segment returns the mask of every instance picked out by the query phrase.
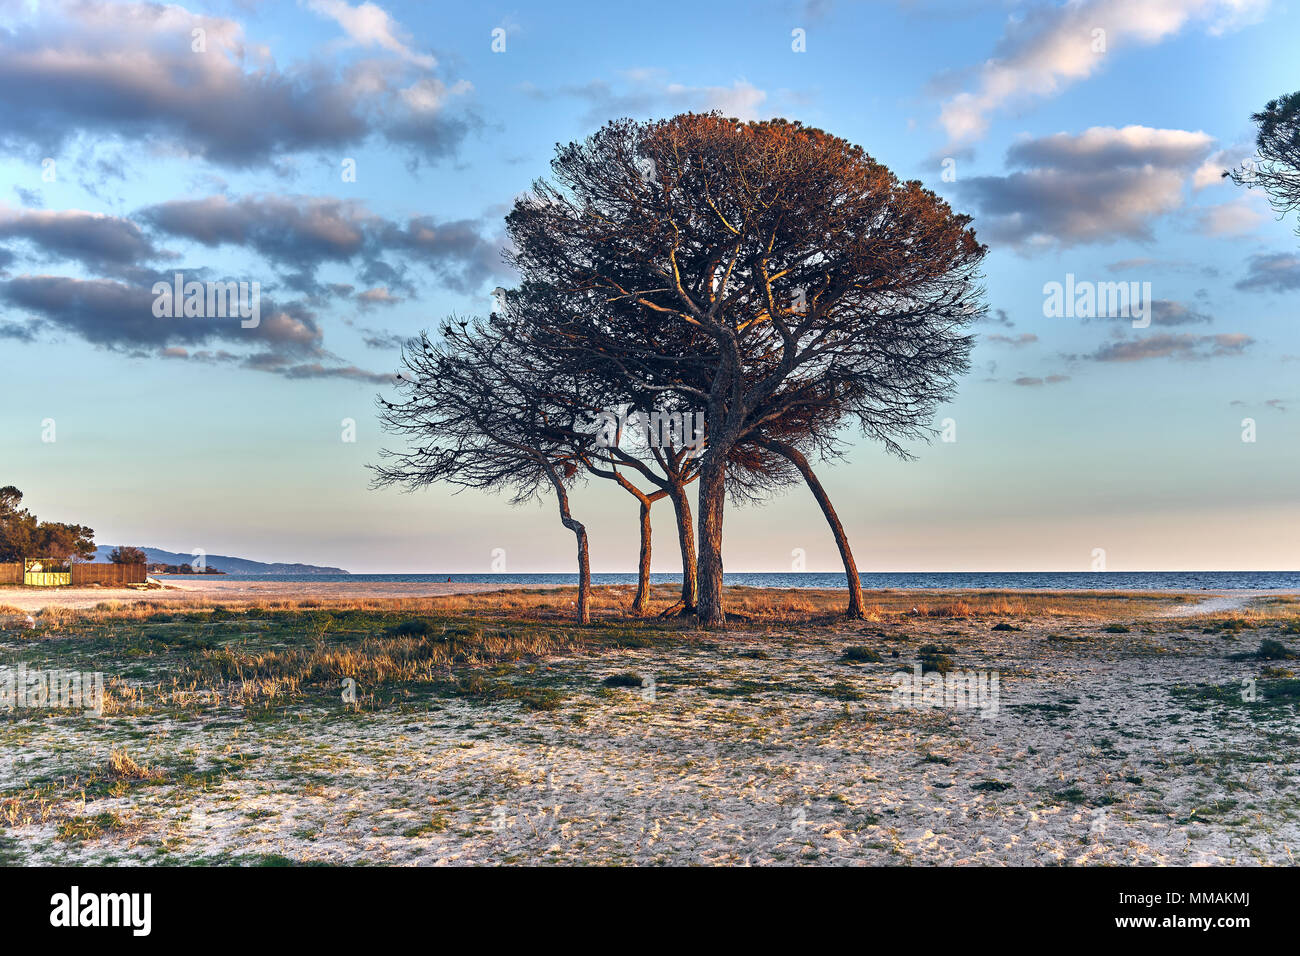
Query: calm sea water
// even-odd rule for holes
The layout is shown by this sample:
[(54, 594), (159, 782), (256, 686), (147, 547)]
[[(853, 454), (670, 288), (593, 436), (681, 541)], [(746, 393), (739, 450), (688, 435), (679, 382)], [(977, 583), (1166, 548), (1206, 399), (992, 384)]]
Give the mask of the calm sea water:
[[(865, 573), (861, 575), (864, 589), (1037, 589), (1060, 590), (1083, 589), (1120, 590), (1295, 590), (1300, 591), (1300, 571), (1230, 571), (1154, 572), (1059, 572)], [(429, 583), (446, 582), (540, 585), (576, 585), (576, 573), (543, 573), (523, 574), (499, 573), (495, 574), (368, 574), (222, 575), (223, 580), (264, 581)], [(832, 588), (845, 586), (844, 573), (800, 572), (739, 573), (726, 573), (725, 584), (775, 588)], [(637, 584), (635, 573), (592, 573), (593, 584)], [(650, 575), (655, 583), (680, 582), (680, 574), (658, 573)], [(186, 579), (189, 575), (169, 576)]]

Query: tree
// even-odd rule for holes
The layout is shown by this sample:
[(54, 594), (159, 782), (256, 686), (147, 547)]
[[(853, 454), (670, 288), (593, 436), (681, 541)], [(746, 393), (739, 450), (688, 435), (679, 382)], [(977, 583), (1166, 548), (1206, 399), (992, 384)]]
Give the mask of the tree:
[(23, 497), (22, 491), (13, 486), (0, 487), (0, 562), (16, 562), (33, 553), (36, 539), (37, 520), (31, 512), (20, 507)]
[(96, 552), (93, 529), (85, 526), (54, 522), (42, 522), (38, 525), (33, 548), (37, 555), (52, 557), (64, 562), (76, 559), (87, 561), (92, 560)]
[[(1257, 186), (1265, 189), (1274, 208), (1283, 216), (1288, 212), (1300, 210), (1300, 90), (1270, 101), (1263, 110), (1252, 115), (1251, 119), (1259, 126), (1256, 139), (1257, 160), (1249, 161), (1240, 168), (1224, 174), (1238, 184), (1253, 188)], [(1300, 222), (1296, 231), (1300, 235)]]
[[(669, 350), (657, 337), (632, 343), (620, 328), (617, 340), (608, 340), (607, 330), (617, 327), (617, 319), (603, 315), (600, 301), (586, 300), (575, 315), (567, 298), (550, 287), (527, 283), (518, 290), (500, 290), (500, 312), (492, 315), (496, 330), (510, 329), (512, 343), (530, 353), (540, 368), (572, 368), (582, 384), (581, 397), (576, 399), (575, 412), (604, 418), (606, 437), (593, 452), (584, 450), (579, 454), (590, 475), (615, 480), (641, 502), (641, 557), (634, 611), (643, 614), (648, 603), (650, 531), (647, 509), (660, 495), (637, 488), (626, 475), (631, 470), (670, 497), (674, 505), (683, 569), (681, 599), (660, 615), (695, 614), (698, 588), (695, 533), (687, 487), (696, 480), (705, 432), (698, 413), (663, 383), (671, 367), (659, 362), (656, 372), (647, 370), (664, 351), (694, 354), (702, 343), (676, 342)], [(736, 445), (729, 458), (727, 489), (734, 500), (761, 502), (771, 490), (798, 480), (798, 474), (783, 466), (783, 460), (755, 447)], [(576, 447), (586, 449), (589, 434), (572, 435)]]
[[(696, 591), (696, 556), (692, 512), (686, 489), (698, 475), (693, 423), (688, 427), (680, 415), (689, 409), (668, 405), (659, 398), (665, 390), (653, 388), (633, 375), (608, 351), (593, 347), (585, 326), (600, 319), (594, 314), (572, 315), (572, 302), (550, 286), (526, 284), (517, 289), (500, 290), (499, 311), (492, 314), (489, 323), (495, 333), (506, 338), (543, 376), (559, 369), (579, 387), (563, 396), (573, 415), (574, 431), (566, 437), (589, 475), (615, 481), (639, 501), (641, 545), (635, 613), (644, 613), (648, 607), (650, 544), (649, 507), (666, 494), (673, 502), (683, 569), (681, 601), (663, 613), (694, 611)], [(674, 421), (679, 425), (675, 438), (658, 430), (665, 421)], [(642, 419), (647, 410), (658, 414), (663, 421)]]
[[(759, 422), (744, 443), (774, 454), (795, 468), (813, 495), (835, 540), (844, 568), (849, 601), (845, 614), (848, 619), (861, 619), (865, 616), (860, 577), (847, 535), (828, 494), (815, 473), (805, 451), (825, 460), (841, 457), (844, 452), (837, 438), (837, 426), (847, 407), (852, 405), (845, 395), (834, 393), (835, 385), (826, 386), (821, 383), (799, 386), (804, 393), (801, 402), (786, 396), (776, 403), (783, 412), (770, 420), (761, 413), (757, 416)], [(886, 448), (906, 457), (902, 448), (886, 433), (883, 437)]]
[(108, 557), (109, 562), (115, 564), (147, 564), (147, 555), (142, 549), (131, 546), (120, 546), (112, 550)]
[(549, 489), (555, 496), (562, 525), (576, 536), (579, 584), (576, 616), (580, 623), (590, 622), (590, 571), (587, 529), (572, 514), (568, 490), (581, 473), (572, 438), (576, 430), (571, 397), (578, 387), (572, 376), (533, 366), (527, 356), (489, 323), (453, 320), (444, 324), (436, 345), (425, 332), (417, 343), (404, 347), (396, 385), (403, 400), (393, 403), (380, 398), (381, 422), (388, 432), (410, 440), (405, 450), (380, 452), (387, 464), (374, 467), (376, 485), (400, 485), (414, 490), (440, 481), (481, 490), (511, 492), (514, 504), (529, 500)]
[[(552, 164), (553, 178), (518, 200), (506, 223), (516, 249), (511, 258), (528, 283), (553, 288), (575, 315), (598, 314), (574, 340), (611, 355), (649, 383), (704, 408), (707, 440), (699, 466), (698, 560), (699, 620), (708, 625), (723, 624), (722, 549), (724, 507), (732, 455), (765, 419), (779, 420), (786, 402), (804, 402), (815, 384), (845, 398), (840, 412), (857, 417), (863, 430), (896, 440), (921, 434), (967, 364), (971, 341), (963, 326), (983, 311), (978, 269), (985, 252), (969, 223), (918, 182), (902, 182), (858, 147), (823, 132), (781, 120), (743, 123), (714, 114), (687, 114), (647, 125), (624, 120), (606, 125), (585, 142), (560, 147)], [(889, 414), (882, 422), (870, 418), (881, 408)]]
[(74, 558), (90, 560), (95, 552), (93, 529), (85, 526), (55, 522), (41, 522), (28, 510), (20, 507), (23, 497), (22, 491), (13, 486), (0, 487), (0, 561), (11, 562), (20, 561), (27, 557), (49, 557), (64, 561)]
[[(633, 612), (640, 615), (648, 613), (651, 537), (650, 508), (654, 502), (666, 496), (673, 500), (683, 575), (680, 601), (661, 614), (694, 613), (696, 600), (695, 547), (690, 505), (686, 490), (698, 475), (693, 449), (688, 444), (646, 439), (658, 423), (650, 422), (639, 441), (625, 432), (624, 406), (619, 405), (616, 410), (603, 409), (597, 415), (618, 416), (612, 442), (597, 441), (594, 450), (583, 449), (580, 456), (588, 471), (595, 476), (614, 480), (636, 497), (639, 503), (640, 546), (637, 593), (633, 603)], [(644, 492), (627, 478), (626, 470), (631, 470), (657, 488), (654, 492)], [(625, 418), (637, 421), (634, 431), (641, 429), (640, 417), (644, 411), (634, 411)]]
[[(662, 489), (652, 492), (643, 491), (620, 468), (621, 461), (618, 450), (606, 455), (598, 453), (607, 448), (618, 449), (618, 436), (613, 446), (598, 444), (597, 450), (579, 452), (579, 458), (588, 472), (595, 476), (615, 481), (638, 501), (639, 532), (638, 582), (631, 609), (634, 615), (643, 616), (648, 613), (652, 554), (652, 537), (651, 508), (655, 502), (666, 496), (668, 492)], [(638, 469), (645, 473), (645, 469), (637, 463)]]

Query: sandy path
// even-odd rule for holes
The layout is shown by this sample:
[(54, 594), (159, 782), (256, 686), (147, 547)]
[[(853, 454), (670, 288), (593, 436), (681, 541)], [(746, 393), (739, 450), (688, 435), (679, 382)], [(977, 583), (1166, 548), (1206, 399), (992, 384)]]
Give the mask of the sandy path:
[(1231, 592), (1221, 592), (1192, 604), (1179, 605), (1161, 612), (1155, 616), (1175, 618), (1221, 613), (1244, 608), (1260, 597), (1289, 595), (1297, 592), (1270, 590), (1244, 590)]
[(66, 588), (7, 588), (0, 590), (0, 606), (11, 606), (27, 612), (35, 612), (48, 607), (65, 608), (89, 608), (106, 601), (209, 604), (263, 600), (301, 600), (344, 601), (351, 599), (417, 598), (496, 591), (537, 586), (525, 584), (471, 583), (330, 582), (203, 580), (178, 584), (169, 579), (162, 590), (139, 591), (129, 588), (88, 587)]

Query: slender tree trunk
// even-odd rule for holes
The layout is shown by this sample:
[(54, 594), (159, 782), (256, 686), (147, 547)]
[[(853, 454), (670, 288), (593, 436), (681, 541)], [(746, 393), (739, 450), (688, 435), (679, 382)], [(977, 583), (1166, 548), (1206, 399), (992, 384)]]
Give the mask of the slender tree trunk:
[(722, 537), (725, 496), (725, 455), (706, 454), (699, 481), (699, 515), (698, 519), (699, 537), (697, 618), (704, 626), (725, 626), (722, 590), (723, 586)]
[(585, 526), (570, 518), (566, 525), (574, 532), (577, 539), (579, 574), (579, 583), (578, 604), (576, 616), (578, 623), (587, 625), (590, 621), (590, 608), (589, 603), (591, 584), (587, 534)]
[(829, 497), (814, 473), (806, 457), (794, 447), (775, 440), (766, 440), (759, 443), (788, 459), (798, 468), (818, 503), (835, 538), (844, 567), (849, 595), (849, 604), (845, 615), (852, 620), (864, 618), (863, 600), (859, 573), (846, 534)]
[(642, 616), (648, 614), (649, 604), (652, 532), (650, 502), (648, 498), (643, 497), (639, 502), (640, 522), (640, 547), (638, 571), (638, 585), (632, 608), (633, 615)]
[(640, 526), (640, 550), (638, 568), (638, 586), (631, 610), (635, 616), (645, 616), (649, 611), (651, 558), (652, 550), (652, 528), (650, 512), (653, 503), (666, 495), (666, 491), (660, 491), (647, 495), (621, 473), (614, 472), (613, 476), (621, 486), (636, 498), (639, 504)]
[(547, 460), (544, 464), (555, 490), (562, 524), (576, 535), (579, 579), (576, 619), (581, 624), (590, 623), (590, 611), (589, 600), (591, 583), (588, 547), (588, 536), (585, 526), (571, 515), (568, 494), (552, 463)]
[(673, 502), (678, 529), (679, 544), (682, 562), (682, 584), (680, 608), (683, 614), (695, 613), (697, 607), (698, 595), (697, 556), (695, 542), (695, 532), (691, 505), (684, 485), (674, 485), (670, 493)]

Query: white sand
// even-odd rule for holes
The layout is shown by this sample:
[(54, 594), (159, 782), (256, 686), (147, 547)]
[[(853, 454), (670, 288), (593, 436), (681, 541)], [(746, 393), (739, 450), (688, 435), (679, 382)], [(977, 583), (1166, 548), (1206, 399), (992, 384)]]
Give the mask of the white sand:
[[(163, 858), (269, 854), (338, 863), (438, 864), (548, 862), (908, 864), (1291, 864), (1300, 842), (1300, 762), (1290, 710), (1266, 717), (1243, 706), (1195, 705), (1170, 693), (1178, 685), (1235, 684), (1260, 668), (1227, 655), (1257, 645), (1259, 634), (1203, 634), (1194, 619), (1181, 631), (1108, 634), (1098, 622), (1037, 622), (1018, 632), (991, 632), (989, 621), (907, 621), (833, 635), (727, 633), (658, 646), (513, 665), (494, 679), (545, 683), (567, 695), (560, 709), (535, 713), (513, 702), (478, 703), (454, 696), (410, 713), (349, 714), (341, 707), (304, 719), (247, 722), (229, 705), (193, 718), (27, 721), (23, 747), (0, 763), (6, 784), (100, 768), (119, 741), (141, 762), (166, 764), (181, 751), (200, 768), (236, 758), (243, 765), (206, 789), (169, 783), (60, 808), (49, 820), (8, 827), (22, 859), (35, 863), (149, 862)], [(891, 676), (930, 639), (955, 645), (957, 666), (1001, 673), (1001, 712), (989, 721), (968, 710), (890, 709)], [(58, 814), (119, 813), (125, 829), (84, 843), (56, 839)], [(630, 690), (601, 691), (602, 677), (630, 670), (655, 679), (654, 700)], [(886, 653), (882, 664), (849, 665), (839, 659), (848, 643), (868, 643)]]

